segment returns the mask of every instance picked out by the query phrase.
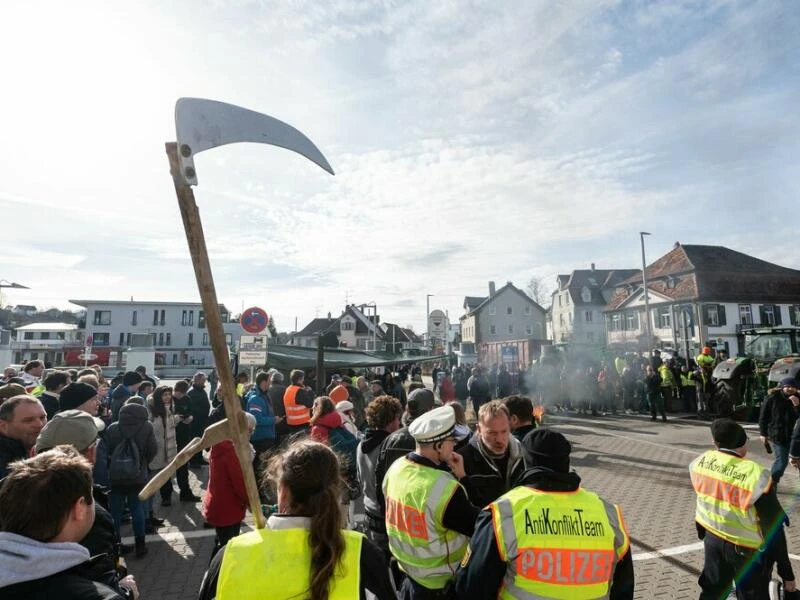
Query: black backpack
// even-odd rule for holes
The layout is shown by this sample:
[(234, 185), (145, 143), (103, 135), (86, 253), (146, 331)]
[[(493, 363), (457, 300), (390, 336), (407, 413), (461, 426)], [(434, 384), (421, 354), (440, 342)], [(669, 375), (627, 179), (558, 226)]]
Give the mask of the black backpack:
[(137, 485), (142, 483), (142, 468), (143, 462), (140, 450), (132, 438), (137, 434), (131, 437), (122, 436), (122, 440), (114, 449), (110, 457), (109, 472), (109, 480), (112, 488), (116, 486)]

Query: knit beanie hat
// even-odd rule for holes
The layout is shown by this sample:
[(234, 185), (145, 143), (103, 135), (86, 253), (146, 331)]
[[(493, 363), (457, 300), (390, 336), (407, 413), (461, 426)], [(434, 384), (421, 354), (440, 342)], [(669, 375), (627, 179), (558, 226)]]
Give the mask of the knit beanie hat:
[(550, 429), (544, 428), (531, 431), (523, 440), (523, 448), (531, 455), (533, 466), (539, 466), (549, 468), (556, 472), (569, 473), (571, 445), (564, 435)]

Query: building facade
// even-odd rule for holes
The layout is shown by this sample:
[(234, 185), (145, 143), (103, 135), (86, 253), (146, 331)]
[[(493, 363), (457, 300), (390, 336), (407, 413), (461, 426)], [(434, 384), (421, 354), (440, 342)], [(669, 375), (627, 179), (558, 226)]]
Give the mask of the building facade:
[(42, 360), (45, 364), (58, 365), (64, 364), (65, 354), (65, 348), (73, 347), (79, 344), (78, 325), (66, 323), (33, 323), (14, 329), (15, 340), (10, 343), (14, 363), (21, 364), (30, 360)]
[(549, 316), (553, 342), (580, 345), (591, 345), (604, 346), (606, 342), (606, 327), (604, 315), (604, 309), (615, 293), (617, 285), (641, 271), (634, 269), (596, 269), (593, 262), (590, 269), (575, 270), (569, 275), (563, 274), (557, 275), (557, 286), (553, 293)]
[[(720, 246), (686, 245), (677, 244), (672, 250), (647, 267), (648, 301), (650, 312), (646, 314), (641, 272), (620, 283), (605, 309), (608, 344), (623, 349), (644, 350), (649, 347), (675, 350), (680, 355), (694, 358), (705, 345), (725, 350), (732, 356), (744, 352), (742, 330), (755, 326), (800, 325), (800, 271), (773, 264)], [(647, 343), (647, 318), (649, 322), (651, 341)]]
[(490, 351), (494, 352), (505, 344), (510, 347), (523, 340), (545, 341), (546, 331), (546, 310), (510, 282), (496, 290), (494, 282), (489, 282), (489, 295), (478, 303), (476, 297), (466, 297), (464, 303), (466, 313), (460, 318), (461, 340), (460, 355), (470, 357), (475, 356), (478, 362), (486, 362)]
[[(77, 346), (91, 345), (93, 354), (98, 356), (97, 362), (102, 365), (122, 367), (122, 353), (129, 348), (152, 348), (156, 353), (156, 366), (193, 366), (210, 368), (214, 364), (204, 311), (201, 303), (88, 300), (69, 300), (74, 304), (83, 307), (86, 311), (85, 321), (77, 333)], [(222, 305), (218, 305), (228, 348), (235, 348), (242, 331), (239, 322), (230, 322), (230, 312)]]

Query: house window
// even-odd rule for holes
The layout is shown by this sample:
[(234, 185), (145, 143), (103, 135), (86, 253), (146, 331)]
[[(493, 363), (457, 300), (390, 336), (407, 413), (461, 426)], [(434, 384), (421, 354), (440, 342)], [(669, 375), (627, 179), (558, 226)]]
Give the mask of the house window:
[(49, 340), (50, 338), (50, 332), (42, 332), (39, 339), (44, 340)]
[(65, 332), (57, 332), (57, 339), (61, 340), (65, 340)]
[(490, 324), (490, 333), (491, 335), (495, 335), (496, 333), (496, 327), (493, 323), (491, 326)]
[(208, 333), (203, 333), (202, 340), (202, 345), (204, 346), (208, 346), (209, 344), (209, 338)]
[(124, 334), (123, 332), (120, 332), (119, 337), (119, 341), (118, 345), (121, 346), (123, 346), (125, 341)]
[(531, 315), (532, 311), (532, 310), (530, 305), (526, 305), (524, 308), (524, 314), (527, 315)]
[(715, 303), (714, 305), (705, 305), (706, 317), (706, 322), (708, 326), (719, 326), (720, 324), (718, 307)]
[(780, 305), (760, 305), (760, 311), (761, 323), (762, 325), (777, 326), (782, 324)]
[(740, 322), (743, 325), (753, 325), (751, 306), (748, 304), (741, 304), (737, 307), (739, 308)]
[(189, 346), (193, 346), (193, 333), (190, 332), (188, 335), (188, 339), (187, 344)]
[(562, 298), (560, 294), (558, 297), (558, 302), (560, 308), (562, 305)]
[(790, 324), (796, 326), (800, 323), (800, 305), (797, 304), (793, 305), (789, 305), (788, 309), (789, 309)]
[(126, 340), (125, 344), (126, 346), (130, 346), (131, 339), (131, 335), (132, 334), (128, 333), (126, 335)]
[(157, 340), (157, 335), (156, 333), (152, 333), (151, 336), (151, 344), (152, 346), (156, 346)]
[(496, 306), (492, 304), (492, 305), (489, 306), (488, 313), (490, 315), (496, 315)]
[(161, 310), (160, 313), (160, 325), (163, 326), (165, 325), (165, 310)]
[(507, 309), (507, 315), (512, 315), (513, 313), (513, 308), (512, 306), (508, 306)]
[(191, 310), (189, 312), (189, 318), (188, 325), (191, 326), (194, 324), (194, 312), (195, 311)]
[(164, 345), (169, 346), (171, 346), (171, 333), (168, 332), (166, 335), (166, 341), (165, 339), (166, 344)]
[(177, 353), (173, 353), (172, 356), (172, 365), (177, 365), (178, 363), (178, 357)]
[(183, 326), (187, 326), (188, 324), (188, 315), (189, 311), (185, 310), (182, 311), (181, 324)]
[(158, 320), (159, 312), (156, 308), (156, 310), (154, 310), (153, 321), (153, 326), (158, 325)]
[(626, 313), (626, 329), (630, 331), (634, 331), (639, 329), (638, 314), (634, 312)]
[(107, 332), (103, 333), (93, 333), (93, 346), (109, 346), (109, 338), (110, 334)]
[(573, 315), (574, 314), (570, 313), (568, 315), (569, 324), (572, 325), (573, 323)]
[(93, 325), (105, 325), (111, 325), (111, 311), (100, 311), (96, 310), (94, 313)]
[(514, 332), (514, 328), (513, 323), (512, 325), (508, 325), (508, 332), (509, 334), (513, 334)]
[(33, 332), (24, 332), (24, 339), (27, 340), (32, 340), (34, 339), (34, 335)]
[(591, 311), (585, 311), (585, 320), (587, 323), (591, 323), (593, 320), (593, 312)]
[(351, 321), (342, 321), (342, 330), (350, 331), (354, 330), (355, 326), (355, 323)]
[(624, 330), (623, 323), (622, 314), (616, 313), (612, 315), (611, 321), (611, 325), (610, 330), (613, 331), (620, 331)]
[(159, 338), (158, 343), (159, 346), (163, 346), (164, 344), (164, 334), (163, 332), (159, 334)]
[(658, 327), (662, 329), (671, 329), (671, 312), (670, 307), (662, 307), (658, 309)]
[(132, 326), (136, 326), (138, 321), (138, 311), (133, 311), (132, 314), (132, 318), (131, 322)]
[(565, 325), (564, 315), (562, 314), (560, 315), (559, 316), (559, 322), (561, 327), (564, 327)]
[(527, 336), (528, 334), (529, 336), (533, 334), (533, 329), (532, 325), (528, 324), (530, 325), (526, 325), (525, 331)]
[(203, 310), (199, 310), (198, 313), (198, 327), (203, 330), (206, 326), (206, 324), (205, 315)]

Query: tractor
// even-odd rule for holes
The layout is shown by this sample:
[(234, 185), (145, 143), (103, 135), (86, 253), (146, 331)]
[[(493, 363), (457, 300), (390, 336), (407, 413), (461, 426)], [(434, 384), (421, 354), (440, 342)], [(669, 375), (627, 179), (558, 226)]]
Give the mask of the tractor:
[(800, 370), (800, 327), (786, 326), (782, 327), (759, 327), (740, 331), (744, 338), (744, 352), (737, 357), (720, 362), (712, 372), (715, 383), (713, 398), (720, 416), (732, 416), (741, 420), (756, 420), (761, 403), (770, 389), (774, 387), (783, 377), (795, 377)]

